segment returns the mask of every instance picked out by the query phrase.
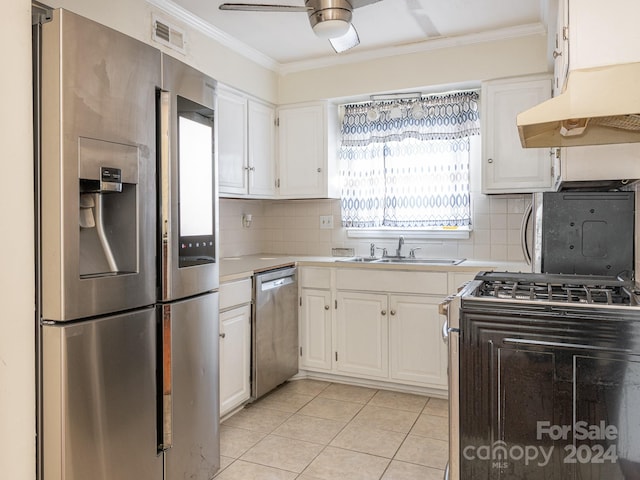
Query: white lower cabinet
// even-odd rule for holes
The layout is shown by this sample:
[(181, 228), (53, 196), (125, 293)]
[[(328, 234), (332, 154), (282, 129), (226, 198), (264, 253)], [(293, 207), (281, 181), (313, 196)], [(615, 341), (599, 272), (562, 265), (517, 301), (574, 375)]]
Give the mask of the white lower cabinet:
[(250, 398), (250, 329), (251, 307), (248, 305), (220, 313), (221, 330), (220, 347), (221, 368), (220, 373), (220, 408), (222, 416)]
[(441, 327), (443, 320), (438, 311), (438, 305), (443, 300), (439, 297), (392, 295), (389, 298), (389, 337), (390, 377), (395, 380), (404, 381), (412, 383), (447, 386), (447, 349), (441, 339)]
[(219, 315), (220, 327), (219, 349), (220, 371), (220, 415), (223, 416), (249, 400), (250, 396), (251, 323), (251, 279), (247, 279), (220, 285), (220, 300), (221, 310)]
[(337, 327), (336, 336), (337, 345), (336, 354), (336, 371), (341, 372), (376, 377), (387, 378), (389, 373), (389, 363), (388, 306), (387, 295), (371, 293), (345, 292), (337, 291), (336, 323)]
[(332, 367), (332, 302), (330, 290), (323, 290), (304, 288), (301, 292), (299, 319), (300, 351), (300, 368), (330, 371)]
[[(414, 388), (445, 392), (447, 388), (447, 349), (442, 340), (441, 330), (444, 319), (438, 312), (438, 306), (447, 294), (448, 274), (443, 272), (410, 272), (308, 267), (301, 266), (300, 271), (300, 369), (325, 375), (345, 376), (381, 382), (391, 385), (404, 385)], [(381, 289), (374, 292), (371, 288)]]

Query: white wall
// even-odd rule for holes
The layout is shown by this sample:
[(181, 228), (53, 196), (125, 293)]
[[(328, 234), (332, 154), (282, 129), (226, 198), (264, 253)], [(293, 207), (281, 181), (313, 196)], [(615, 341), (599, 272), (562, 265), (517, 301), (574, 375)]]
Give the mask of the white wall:
[(32, 133), (31, 94), (31, 5), (29, 0), (13, 0), (3, 3), (3, 23), (0, 32), (0, 57), (3, 61), (3, 70), (0, 76), (0, 164), (3, 180), (0, 189), (0, 288), (0, 433), (0, 478), (16, 480), (35, 478), (35, 402), (34, 295)]
[[(223, 83), (230, 84), (243, 91), (272, 103), (277, 102), (277, 74), (252, 62), (245, 57), (231, 51), (200, 32), (183, 24), (144, 0), (53, 0), (47, 4), (54, 8), (64, 8), (108, 26), (154, 46), (177, 58)], [(152, 21), (152, 13), (156, 14), (167, 21), (186, 30), (187, 48), (186, 56), (151, 41)]]
[(451, 47), (336, 66), (287, 74), (281, 77), (279, 85), (279, 102), (283, 104), (330, 98), (354, 97), (380, 92), (411, 90), (427, 91), (451, 84), (478, 84), (483, 80), (546, 72), (548, 68), (546, 36), (532, 35), (483, 43)]

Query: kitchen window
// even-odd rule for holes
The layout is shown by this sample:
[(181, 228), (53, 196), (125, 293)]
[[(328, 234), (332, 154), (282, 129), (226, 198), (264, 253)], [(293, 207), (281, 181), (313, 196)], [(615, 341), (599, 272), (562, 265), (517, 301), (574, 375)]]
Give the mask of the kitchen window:
[(471, 224), (470, 186), (469, 169), (473, 155), (478, 155), (480, 128), (477, 91), (433, 95), (412, 99), (344, 105), (344, 112), (339, 153), (342, 188), (341, 200), (342, 226), (355, 231), (383, 230), (398, 231), (469, 231)]

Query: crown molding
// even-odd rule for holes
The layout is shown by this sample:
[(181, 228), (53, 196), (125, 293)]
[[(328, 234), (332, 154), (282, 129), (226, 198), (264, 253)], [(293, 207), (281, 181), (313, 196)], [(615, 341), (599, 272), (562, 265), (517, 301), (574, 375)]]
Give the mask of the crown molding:
[(261, 66), (282, 75), (309, 70), (380, 59), (394, 56), (411, 54), (449, 48), (535, 35), (547, 35), (547, 28), (541, 23), (536, 23), (459, 36), (439, 38), (402, 45), (369, 50), (355, 51), (344, 54), (321, 57), (282, 64), (222, 31), (170, 0), (145, 0), (149, 3), (172, 17)]

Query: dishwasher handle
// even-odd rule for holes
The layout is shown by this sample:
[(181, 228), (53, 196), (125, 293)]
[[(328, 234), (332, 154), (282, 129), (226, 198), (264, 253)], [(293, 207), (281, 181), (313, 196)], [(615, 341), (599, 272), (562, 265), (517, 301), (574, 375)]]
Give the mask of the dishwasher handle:
[(281, 287), (295, 283), (295, 275), (288, 276), (279, 278), (267, 281), (261, 284), (261, 291), (266, 291)]

